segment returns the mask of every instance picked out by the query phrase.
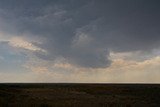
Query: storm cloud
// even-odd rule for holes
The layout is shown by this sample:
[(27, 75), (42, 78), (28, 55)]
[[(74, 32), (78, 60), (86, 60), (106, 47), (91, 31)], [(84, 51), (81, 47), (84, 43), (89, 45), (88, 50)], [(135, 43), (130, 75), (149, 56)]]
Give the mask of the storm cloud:
[[(44, 60), (53, 61), (59, 58), (64, 58), (67, 62), (76, 66), (88, 68), (102, 68), (110, 66), (111, 63), (110, 54), (111, 51), (116, 52), (123, 52), (146, 51), (150, 51), (154, 49), (159, 48), (160, 44), (160, 11), (160, 0), (155, 0), (151, 2), (151, 0), (81, 0), (77, 1), (73, 0), (60, 0), (13, 0), (0, 0), (0, 31), (4, 34), (12, 36), (13, 35), (17, 35), (18, 38), (22, 36), (28, 38), (36, 38), (36, 40), (31, 42), (33, 46), (38, 47), (37, 49), (41, 49), (46, 50), (47, 54), (42, 53), (44, 52), (33, 52), (36, 56)], [(37, 43), (40, 41), (42, 43)]]

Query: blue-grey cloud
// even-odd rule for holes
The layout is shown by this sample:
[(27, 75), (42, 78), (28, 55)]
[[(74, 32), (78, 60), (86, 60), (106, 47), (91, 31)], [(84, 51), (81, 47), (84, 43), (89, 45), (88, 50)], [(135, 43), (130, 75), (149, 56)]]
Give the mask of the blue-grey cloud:
[(127, 0), (100, 0), (102, 1), (94, 0), (85, 0), (77, 1), (71, 0), (67, 1), (49, 0), (11, 0), (0, 0), (0, 21), (4, 21), (0, 26), (2, 32), (11, 33), (9, 34), (20, 35), (25, 33), (33, 35), (27, 35), (30, 39), (34, 36), (40, 37), (47, 39), (41, 44), (34, 44), (34, 45), (46, 50), (48, 54), (35, 53), (38, 57), (47, 60), (54, 60), (58, 57), (64, 57), (68, 62), (77, 66), (86, 67), (96, 68), (105, 67), (109, 66), (111, 62), (109, 56), (110, 51), (121, 52), (127, 52), (140, 50), (141, 51), (145, 51), (154, 49), (159, 47), (160, 43), (160, 30), (159, 32), (160, 24), (159, 20), (160, 18), (160, 6), (159, 8), (160, 2), (157, 0), (152, 1), (148, 0), (133, 0), (135, 1)]

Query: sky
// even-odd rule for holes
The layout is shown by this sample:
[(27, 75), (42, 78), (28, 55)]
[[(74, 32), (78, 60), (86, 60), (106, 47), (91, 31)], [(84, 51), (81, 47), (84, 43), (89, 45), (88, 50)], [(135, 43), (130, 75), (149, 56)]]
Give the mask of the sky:
[(160, 83), (160, 0), (0, 0), (0, 82), (34, 82), (65, 83)]

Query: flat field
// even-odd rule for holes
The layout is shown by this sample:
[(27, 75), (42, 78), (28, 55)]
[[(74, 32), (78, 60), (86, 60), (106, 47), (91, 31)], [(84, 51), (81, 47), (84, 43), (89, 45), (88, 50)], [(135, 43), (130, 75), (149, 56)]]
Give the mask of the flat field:
[(1, 85), (0, 83), (0, 107), (160, 107), (160, 84), (70, 84), (60, 83), (62, 84), (54, 83), (27, 83), (23, 84), (21, 83), (17, 84), (13, 83), (7, 84), (2, 83)]

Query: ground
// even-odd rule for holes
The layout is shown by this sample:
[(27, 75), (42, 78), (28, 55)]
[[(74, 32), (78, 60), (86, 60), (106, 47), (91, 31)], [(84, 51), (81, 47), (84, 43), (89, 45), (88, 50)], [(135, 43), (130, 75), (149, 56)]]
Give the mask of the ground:
[(160, 107), (160, 85), (158, 84), (0, 84), (0, 107)]

